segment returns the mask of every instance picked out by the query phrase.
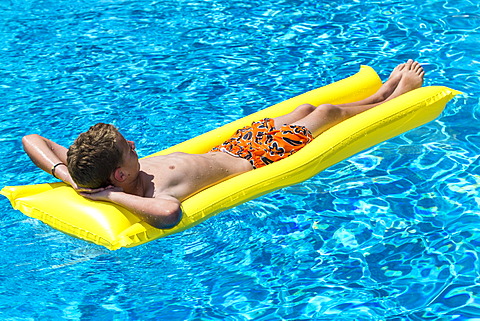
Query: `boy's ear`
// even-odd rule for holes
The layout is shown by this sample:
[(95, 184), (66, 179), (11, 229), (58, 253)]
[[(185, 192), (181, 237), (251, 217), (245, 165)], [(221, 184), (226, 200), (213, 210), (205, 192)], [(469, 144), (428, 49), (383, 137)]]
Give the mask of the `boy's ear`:
[(126, 175), (121, 167), (117, 167), (119, 168), (116, 168), (114, 172), (113, 172), (111, 176), (112, 176), (113, 180), (118, 182), (122, 182), (126, 179), (127, 175)]

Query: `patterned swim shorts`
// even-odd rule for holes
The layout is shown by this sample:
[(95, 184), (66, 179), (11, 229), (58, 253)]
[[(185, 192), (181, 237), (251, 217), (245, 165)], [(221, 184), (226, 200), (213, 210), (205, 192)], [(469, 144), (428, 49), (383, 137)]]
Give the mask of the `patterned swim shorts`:
[(267, 165), (287, 157), (293, 154), (302, 148), (313, 139), (311, 132), (305, 127), (298, 125), (284, 125), (277, 130), (274, 126), (274, 119), (266, 118), (256, 122), (251, 125), (238, 130), (234, 135), (222, 144), (213, 148), (210, 152), (223, 152), (249, 160), (254, 168), (259, 168)]

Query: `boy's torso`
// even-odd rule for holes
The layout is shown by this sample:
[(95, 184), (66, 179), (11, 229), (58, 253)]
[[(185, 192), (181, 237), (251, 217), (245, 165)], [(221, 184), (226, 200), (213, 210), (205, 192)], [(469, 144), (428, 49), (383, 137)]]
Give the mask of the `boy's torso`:
[(140, 171), (141, 178), (145, 187), (144, 193), (146, 197), (156, 197), (160, 195), (170, 195), (181, 201), (198, 192), (212, 185), (229, 178), (253, 169), (249, 161), (224, 153), (216, 153), (197, 154), (173, 153), (168, 155), (151, 157), (140, 160)]

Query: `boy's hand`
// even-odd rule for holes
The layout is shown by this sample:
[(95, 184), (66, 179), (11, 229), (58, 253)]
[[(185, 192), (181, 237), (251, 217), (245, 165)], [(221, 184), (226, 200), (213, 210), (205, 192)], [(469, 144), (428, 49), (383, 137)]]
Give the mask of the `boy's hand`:
[(98, 201), (110, 201), (109, 197), (112, 193), (119, 192), (123, 192), (123, 189), (119, 187), (111, 186), (107, 186), (107, 187), (95, 189), (85, 188), (77, 188), (76, 191), (82, 196), (88, 199)]

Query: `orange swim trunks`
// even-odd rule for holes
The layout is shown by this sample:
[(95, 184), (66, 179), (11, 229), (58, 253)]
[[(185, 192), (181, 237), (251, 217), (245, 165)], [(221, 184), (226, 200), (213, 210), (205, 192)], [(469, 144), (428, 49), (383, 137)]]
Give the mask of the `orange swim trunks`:
[(313, 139), (311, 132), (305, 127), (297, 125), (284, 125), (277, 130), (274, 126), (274, 119), (266, 118), (256, 122), (251, 125), (238, 130), (234, 135), (222, 144), (213, 148), (210, 152), (223, 152), (249, 160), (254, 168), (259, 168), (267, 165), (287, 157), (293, 154), (302, 148)]

